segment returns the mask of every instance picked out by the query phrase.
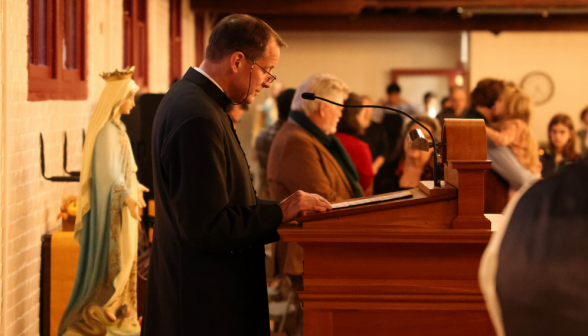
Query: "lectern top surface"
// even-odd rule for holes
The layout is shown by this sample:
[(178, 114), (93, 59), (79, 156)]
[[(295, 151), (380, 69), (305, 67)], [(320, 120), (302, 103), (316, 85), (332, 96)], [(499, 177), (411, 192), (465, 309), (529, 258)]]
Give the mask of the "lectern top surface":
[(343, 217), (372, 212), (405, 207), (451, 199), (455, 199), (457, 195), (456, 189), (448, 185), (447, 188), (442, 188), (444, 192), (439, 193), (434, 196), (428, 196), (418, 188), (409, 189), (410, 195), (405, 194), (408, 191), (384, 194), (370, 197), (358, 198), (347, 202), (366, 199), (375, 198), (383, 196), (391, 196), (390, 200), (375, 201), (379, 203), (373, 203), (358, 205), (351, 207), (335, 208), (325, 213), (313, 212), (302, 212), (296, 219), (299, 223), (316, 221), (330, 218)]
[(335, 203), (332, 204), (333, 209), (337, 209), (344, 208), (361, 205), (380, 202), (387, 201), (395, 199), (407, 198), (412, 197), (412, 193), (408, 190), (406, 191), (394, 192), (381, 195), (377, 195), (368, 197), (364, 197)]

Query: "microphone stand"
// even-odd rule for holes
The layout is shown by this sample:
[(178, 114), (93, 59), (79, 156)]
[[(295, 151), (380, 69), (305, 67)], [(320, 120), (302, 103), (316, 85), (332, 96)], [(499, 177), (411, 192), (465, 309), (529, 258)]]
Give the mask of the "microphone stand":
[(316, 99), (324, 101), (337, 106), (343, 107), (362, 108), (367, 107), (384, 109), (393, 111), (404, 115), (416, 123), (428, 132), (432, 140), (433, 156), (434, 165), (433, 170), (433, 179), (435, 188), (440, 188), (441, 186), (439, 179), (438, 168), (437, 145), (433, 136), (430, 130), (425, 126), (417, 120), (403, 111), (393, 108), (384, 106), (374, 105), (348, 105), (340, 104), (324, 98), (317, 96), (312, 93), (305, 92), (301, 95), (303, 99), (308, 100), (314, 100)]

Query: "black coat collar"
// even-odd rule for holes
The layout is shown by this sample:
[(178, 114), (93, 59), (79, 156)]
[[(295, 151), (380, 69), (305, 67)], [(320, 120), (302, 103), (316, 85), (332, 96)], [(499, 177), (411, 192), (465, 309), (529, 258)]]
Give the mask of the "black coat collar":
[(210, 97), (225, 111), (230, 103), (233, 103), (222, 90), (218, 86), (205, 76), (198, 71), (191, 67), (190, 67), (183, 77), (185, 79), (194, 83), (203, 89), (204, 92)]

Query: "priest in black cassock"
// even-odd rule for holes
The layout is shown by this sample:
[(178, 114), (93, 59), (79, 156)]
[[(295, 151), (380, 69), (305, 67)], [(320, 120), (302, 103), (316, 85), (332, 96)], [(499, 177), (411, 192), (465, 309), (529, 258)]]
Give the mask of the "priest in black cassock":
[(205, 59), (199, 68), (190, 68), (181, 80), (174, 84), (161, 102), (155, 117), (152, 135), (156, 218), (142, 331), (143, 336), (231, 335), (270, 335), (265, 272), (264, 245), (278, 240), (277, 226), (281, 223), (290, 221), (302, 210), (326, 211), (332, 206), (320, 196), (299, 191), (279, 203), (261, 200), (256, 197), (246, 160), (231, 120), (225, 111), (230, 104), (250, 104), (263, 88), (268, 88), (275, 78), (271, 73), (278, 62), (283, 41), (265, 22), (247, 15), (231, 15), (220, 21), (211, 33)]

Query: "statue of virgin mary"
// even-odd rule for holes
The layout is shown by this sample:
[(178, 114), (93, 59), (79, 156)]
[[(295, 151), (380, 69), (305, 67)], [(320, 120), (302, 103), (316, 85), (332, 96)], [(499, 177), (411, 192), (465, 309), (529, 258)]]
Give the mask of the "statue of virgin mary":
[(74, 236), (81, 246), (74, 288), (59, 327), (58, 335), (139, 335), (141, 330), (137, 318), (136, 269), (138, 238), (139, 207), (145, 207), (143, 192), (148, 190), (137, 182), (136, 174), (137, 168), (125, 126), (120, 120), (121, 114), (128, 114), (134, 105), (134, 97), (139, 88), (131, 78), (134, 70), (133, 66), (124, 70), (101, 74), (106, 84), (89, 125), (83, 151), (83, 159), (80, 177), (80, 190)]

